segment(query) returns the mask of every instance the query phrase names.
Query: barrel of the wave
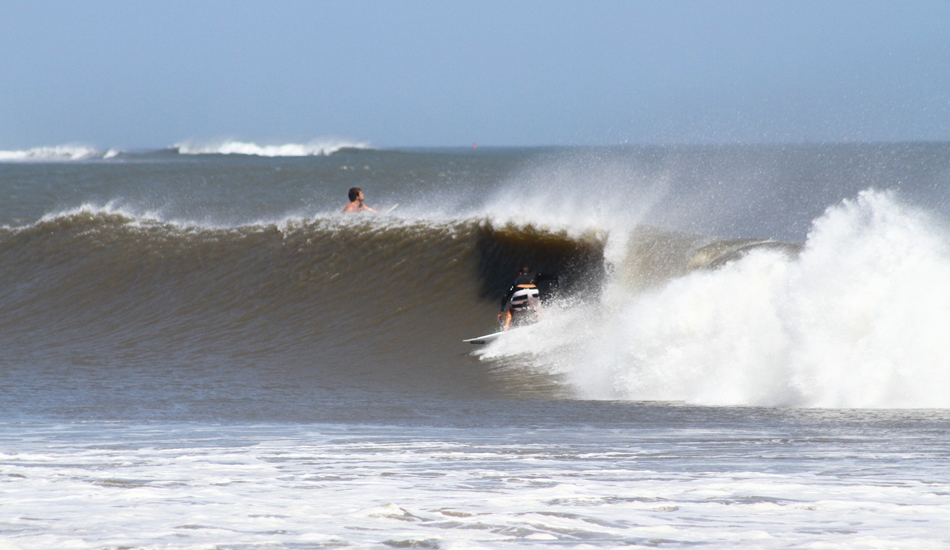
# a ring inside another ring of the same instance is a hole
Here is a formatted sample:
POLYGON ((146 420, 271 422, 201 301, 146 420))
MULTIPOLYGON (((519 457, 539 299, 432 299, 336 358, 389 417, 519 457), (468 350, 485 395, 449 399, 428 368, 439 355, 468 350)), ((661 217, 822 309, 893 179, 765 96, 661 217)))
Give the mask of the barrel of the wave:
POLYGON ((518 276, 502 300, 502 311, 497 318, 500 324, 499 331, 483 336, 465 340, 463 342, 479 345, 486 344, 517 327, 536 323, 540 319, 542 294, 541 285, 545 288, 544 295, 549 296, 558 285, 558 276, 554 275, 535 274, 526 266, 519 271, 518 276))

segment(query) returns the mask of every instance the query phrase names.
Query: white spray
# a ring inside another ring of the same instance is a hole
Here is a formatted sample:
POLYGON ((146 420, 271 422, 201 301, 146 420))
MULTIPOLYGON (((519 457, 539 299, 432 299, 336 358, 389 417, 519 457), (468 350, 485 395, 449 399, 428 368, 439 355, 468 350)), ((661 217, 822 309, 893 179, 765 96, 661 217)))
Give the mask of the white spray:
POLYGON ((486 358, 523 353, 532 365, 563 376, 581 398, 687 402, 699 404, 825 407, 922 408, 950 408, 950 260, 944 228, 925 213, 899 202, 891 192, 867 191, 832 208, 814 222, 802 253, 794 259, 776 251, 758 250, 715 271, 697 271, 647 293, 623 292, 616 280, 600 304, 554 310, 532 333, 485 349, 486 358))

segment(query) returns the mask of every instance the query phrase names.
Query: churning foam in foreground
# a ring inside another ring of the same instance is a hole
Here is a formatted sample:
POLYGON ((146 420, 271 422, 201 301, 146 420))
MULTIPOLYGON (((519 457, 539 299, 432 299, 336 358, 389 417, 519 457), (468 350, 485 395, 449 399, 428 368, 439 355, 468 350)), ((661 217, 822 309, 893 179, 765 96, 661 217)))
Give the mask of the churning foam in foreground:
POLYGON ((215 143, 197 144, 189 142, 175 145, 179 153, 192 155, 207 154, 223 154, 252 155, 270 157, 319 156, 332 154, 344 148, 368 148, 369 144, 342 140, 329 139, 325 140, 316 140, 303 144, 259 145, 255 143, 229 140, 215 143))
POLYGON ((616 287, 606 289, 602 304, 556 310, 530 332, 484 350, 484 356, 495 357, 529 351, 534 365, 565 375, 580 396, 588 398, 686 402, 700 404, 826 407, 833 408, 950 408, 950 257, 944 229, 925 213, 900 203, 892 193, 868 191, 831 209, 814 223, 800 257, 792 259, 778 252, 756 251, 717 270, 695 272, 652 292, 633 296, 616 287))

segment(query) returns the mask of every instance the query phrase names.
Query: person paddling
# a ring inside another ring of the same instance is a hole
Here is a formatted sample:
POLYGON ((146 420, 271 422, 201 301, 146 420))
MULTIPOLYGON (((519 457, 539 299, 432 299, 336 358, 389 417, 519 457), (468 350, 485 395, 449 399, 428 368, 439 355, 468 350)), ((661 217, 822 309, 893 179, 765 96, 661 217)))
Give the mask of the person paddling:
POLYGON ((357 187, 354 187, 349 190, 348 195, 349 199, 351 202, 344 207, 343 213, 350 213, 369 212, 373 214, 379 214, 379 212, 365 204, 364 200, 365 198, 361 189, 357 187))

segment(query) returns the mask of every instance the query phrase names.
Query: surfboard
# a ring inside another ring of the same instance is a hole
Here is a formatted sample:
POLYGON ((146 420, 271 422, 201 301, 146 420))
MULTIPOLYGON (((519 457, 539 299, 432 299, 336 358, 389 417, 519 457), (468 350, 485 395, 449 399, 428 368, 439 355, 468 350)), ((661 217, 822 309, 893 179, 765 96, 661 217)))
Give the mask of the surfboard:
POLYGON ((382 214, 387 214, 395 210, 399 205, 399 203, 397 203, 381 213, 382 214))
POLYGON ((468 343, 479 345, 486 344, 496 339, 506 333, 503 331, 501 331, 470 339, 463 340, 463 342, 468 343))

